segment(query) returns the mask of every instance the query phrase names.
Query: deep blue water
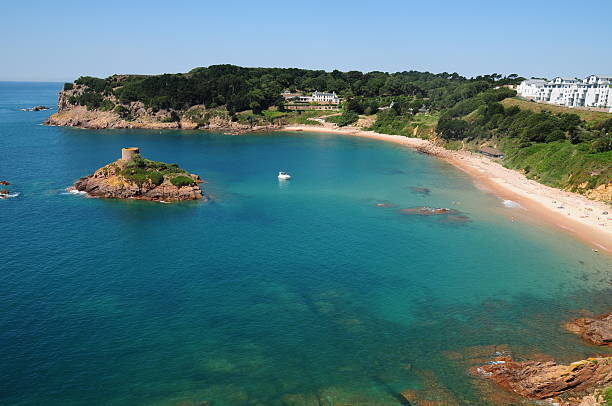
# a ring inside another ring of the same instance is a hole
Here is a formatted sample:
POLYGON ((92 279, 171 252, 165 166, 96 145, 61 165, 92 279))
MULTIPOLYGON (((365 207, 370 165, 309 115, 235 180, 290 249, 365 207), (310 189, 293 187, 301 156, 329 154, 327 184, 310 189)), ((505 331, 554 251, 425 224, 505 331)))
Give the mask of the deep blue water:
POLYGON ((541 352, 568 362, 603 350, 586 345, 561 329, 561 323, 583 309, 598 312, 611 309, 611 259, 593 253, 590 248, 553 228, 532 222, 520 209, 505 208, 500 199, 476 187, 465 174, 438 160, 392 144, 336 135, 297 133, 233 136, 200 132, 129 130, 95 131, 41 126, 50 112, 22 112, 17 109, 42 104, 55 105, 59 83, 0 83, 0 180, 9 180, 18 197, 0 201, 0 404, 13 405, 369 405, 401 405, 398 393, 409 388, 430 399, 476 405, 491 404, 478 389, 484 385, 465 372, 473 358, 490 356, 500 344, 519 357, 541 352), (122 146, 139 146, 144 157, 174 163, 203 177, 210 201, 167 205, 149 202, 100 200, 65 194, 63 190, 77 179, 118 158, 122 146), (399 210, 423 205, 458 208, 462 217, 405 215, 399 210), (290 182, 278 183, 276 172, 285 169, 295 177, 290 182), (417 193, 409 187, 429 187, 430 194, 417 193))

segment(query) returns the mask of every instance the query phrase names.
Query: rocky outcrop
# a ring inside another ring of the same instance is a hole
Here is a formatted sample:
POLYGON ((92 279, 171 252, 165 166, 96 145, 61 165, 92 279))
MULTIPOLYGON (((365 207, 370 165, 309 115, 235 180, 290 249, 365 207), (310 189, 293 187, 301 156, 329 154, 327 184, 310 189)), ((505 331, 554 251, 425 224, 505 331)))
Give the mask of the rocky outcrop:
POLYGON ((506 389, 522 396, 537 399, 552 398, 569 392, 586 390, 598 386, 608 385, 612 380, 612 357, 590 358, 572 363, 568 365, 560 365, 553 361, 528 361, 518 362, 509 357, 498 357, 487 364, 474 369, 474 373, 492 380, 506 389))
POLYGON ((161 130, 162 129, 176 129, 180 128, 179 122, 164 122, 156 120, 154 116, 141 115, 138 119, 127 120, 120 117, 117 113, 110 111, 89 110, 84 106, 73 106, 70 108, 65 108, 61 111, 50 116, 45 122, 46 125, 61 126, 67 126, 91 129, 112 129, 135 128, 141 128, 161 130))
POLYGON ((591 318, 589 317, 579 318, 565 324, 565 329, 580 336, 585 340, 593 344, 601 346, 612 346, 612 312, 591 318))
POLYGON ((146 106, 141 102, 122 103, 112 94, 99 95, 103 98, 104 107, 93 108, 78 104, 79 97, 90 91, 85 85, 74 84, 70 89, 61 91, 58 98, 58 111, 46 120, 43 124, 55 126, 67 126, 90 129, 152 129, 156 130, 175 129, 195 130, 199 129, 233 133, 238 134, 275 129, 279 126, 260 121, 254 122, 241 122, 232 118, 226 110, 221 108, 209 109, 201 105, 192 106, 186 110, 155 110, 146 106))
POLYGON ((22 111, 42 111, 49 110, 50 108, 46 106, 38 105, 40 106, 36 106, 29 108, 19 109, 22 111))
POLYGON ((583 184, 579 185, 577 191, 582 193, 590 199, 595 200, 606 202, 612 202, 612 183, 602 184, 594 188, 590 189, 588 187, 588 182, 584 182, 583 184))
POLYGON ((118 199, 135 199, 170 202, 201 199, 203 194, 199 186, 202 181, 198 175, 187 173, 173 164, 168 164, 147 160, 137 155, 131 160, 120 159, 99 169, 93 174, 79 179, 70 190, 85 192, 90 196, 94 197, 118 199))

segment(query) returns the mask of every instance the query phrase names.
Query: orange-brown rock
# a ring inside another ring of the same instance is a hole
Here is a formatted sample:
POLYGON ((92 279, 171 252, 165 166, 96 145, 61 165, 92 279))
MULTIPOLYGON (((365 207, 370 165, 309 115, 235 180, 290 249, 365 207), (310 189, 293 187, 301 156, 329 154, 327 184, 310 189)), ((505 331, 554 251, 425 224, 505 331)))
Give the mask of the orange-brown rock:
POLYGON ((199 185, 201 181, 199 175, 191 174, 181 169, 175 164, 168 164, 145 159, 136 154, 128 160, 120 159, 99 169, 93 174, 79 179, 71 189, 84 192, 93 197, 120 199, 135 199, 170 202, 201 199, 203 195, 199 185))
POLYGON ((518 362, 505 357, 492 361, 486 365, 473 369, 472 372, 490 379, 506 389, 525 397, 538 399, 551 398, 572 391, 589 389, 596 386, 605 385, 612 382, 612 357, 590 358, 572 363, 568 365, 560 365, 552 361, 545 362, 537 361, 530 361, 518 362))
POLYGON ((603 346, 612 346, 612 312, 591 318, 587 317, 577 319, 565 324, 565 328, 569 331, 580 336, 585 340, 593 344, 603 346))

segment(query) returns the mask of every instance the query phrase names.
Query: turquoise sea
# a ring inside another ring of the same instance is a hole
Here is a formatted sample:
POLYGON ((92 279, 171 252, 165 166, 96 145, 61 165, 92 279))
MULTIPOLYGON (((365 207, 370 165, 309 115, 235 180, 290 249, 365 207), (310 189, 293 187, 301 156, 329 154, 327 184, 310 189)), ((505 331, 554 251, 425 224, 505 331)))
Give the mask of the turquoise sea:
POLYGON ((467 369, 503 350, 519 358, 544 354, 566 362, 609 350, 593 347, 561 329, 562 322, 587 310, 598 313, 612 308, 612 261, 557 229, 530 221, 520 208, 506 208, 500 199, 478 188, 467 175, 445 163, 394 144, 329 134, 285 133, 234 136, 202 132, 130 130, 95 131, 41 126, 41 122, 54 111, 22 112, 17 109, 42 104, 54 106, 61 83, 0 83, 0 180, 8 180, 18 197, 0 201, 0 404, 20 406, 149 405, 280 406, 407 405, 400 392, 441 405, 527 404, 469 375, 467 369), (203 177, 210 201, 173 204, 92 199, 63 192, 77 179, 118 158, 124 146, 139 146, 144 157, 174 163, 203 177), (415 216, 399 211, 420 206, 450 207, 460 211, 455 216, 415 216), (277 171, 286 169, 294 179, 279 183, 277 171))

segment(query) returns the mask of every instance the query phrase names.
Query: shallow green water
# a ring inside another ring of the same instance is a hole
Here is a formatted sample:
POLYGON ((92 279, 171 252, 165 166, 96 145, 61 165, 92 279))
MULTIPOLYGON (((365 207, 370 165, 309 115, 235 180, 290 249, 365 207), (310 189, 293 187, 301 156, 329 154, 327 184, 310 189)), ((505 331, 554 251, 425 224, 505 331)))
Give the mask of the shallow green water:
POLYGON ((567 362, 601 351, 562 331, 560 324, 581 309, 600 312, 612 307, 610 260, 555 229, 510 219, 519 209, 505 208, 499 199, 478 189, 466 175, 445 163, 392 144, 332 135, 299 133, 238 136, 193 132, 126 131, 94 131, 38 126, 50 112, 20 112, 16 108, 54 103, 58 84, 0 84, 0 179, 10 180, 21 196, 0 202, 0 214, 3 237, 0 246, 0 403, 11 405, 194 405, 207 401, 216 405, 400 405, 399 392, 410 388, 433 400, 454 398, 459 404, 490 405, 465 370, 473 358, 491 356, 502 343, 517 357, 543 352, 567 362), (147 158, 177 163, 204 178, 210 201, 170 205, 90 199, 62 193, 74 180, 117 158, 121 147, 136 145, 147 158), (399 210, 421 206, 453 207, 464 217, 405 215, 399 210), (286 169, 294 178, 280 184, 275 173, 286 169), (410 187, 428 187, 429 194, 416 192, 410 187))

